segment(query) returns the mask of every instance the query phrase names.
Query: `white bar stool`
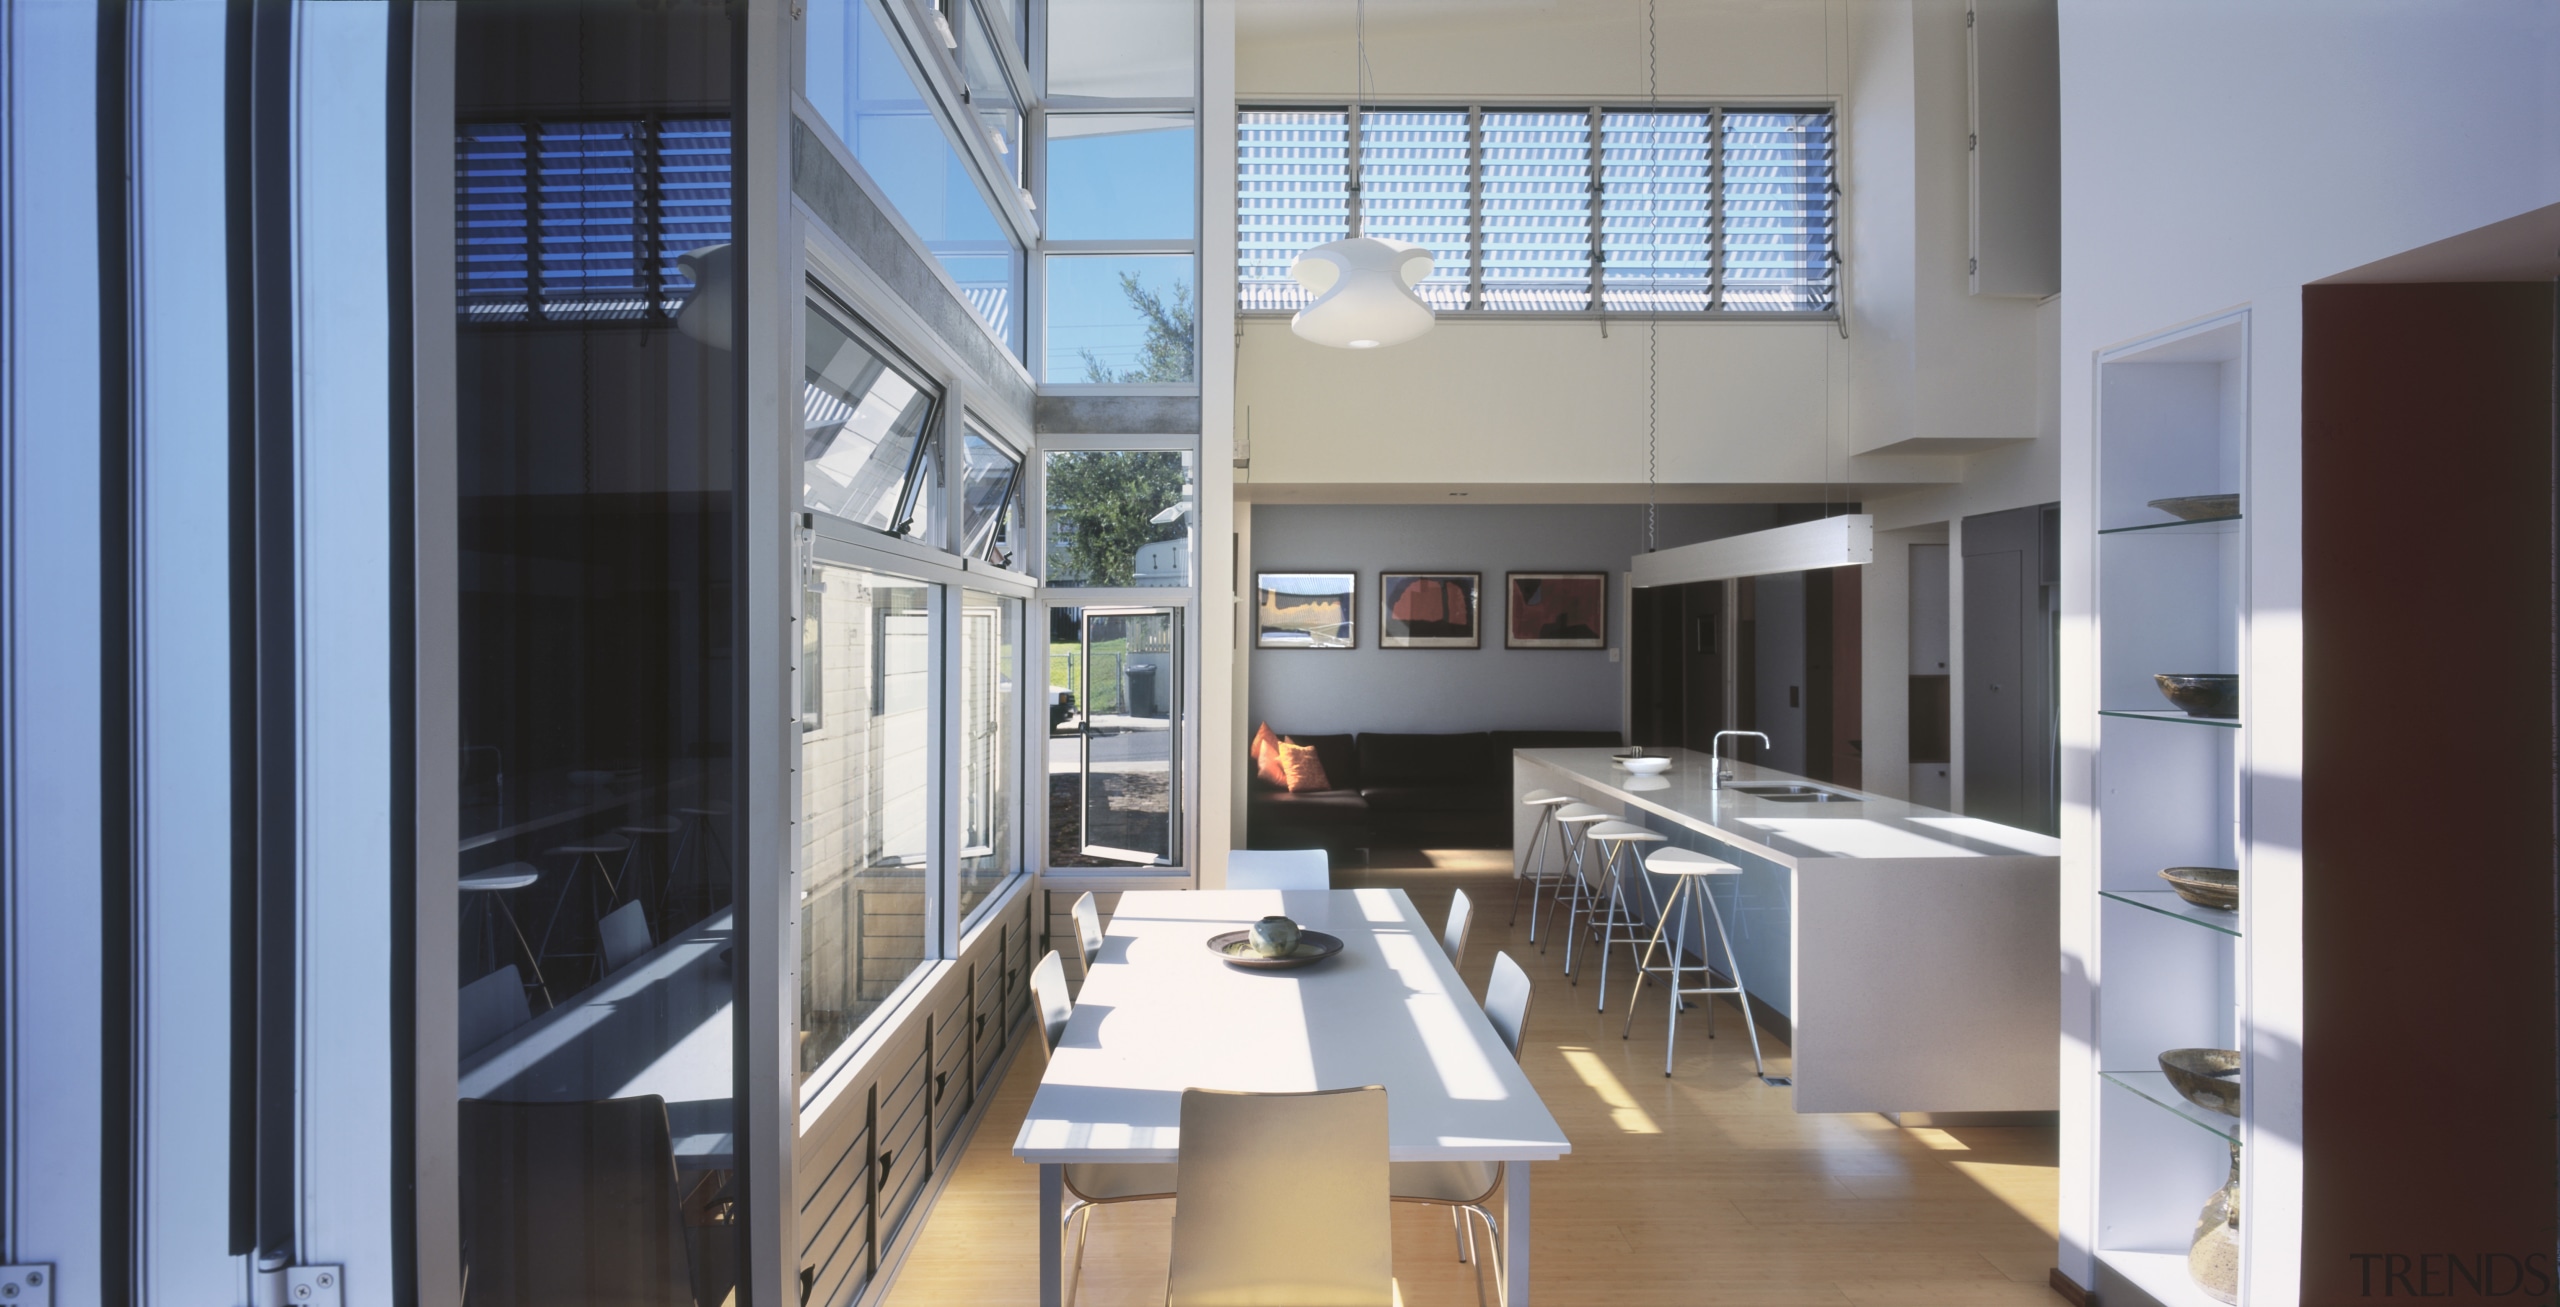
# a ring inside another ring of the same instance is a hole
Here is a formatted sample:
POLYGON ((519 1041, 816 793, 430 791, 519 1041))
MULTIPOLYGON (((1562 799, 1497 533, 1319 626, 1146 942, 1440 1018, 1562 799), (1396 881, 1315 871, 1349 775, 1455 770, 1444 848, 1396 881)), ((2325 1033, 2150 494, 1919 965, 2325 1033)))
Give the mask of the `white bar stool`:
MULTIPOLYGON (((1588 803, 1570 802, 1554 809, 1554 819, 1568 856, 1568 868, 1571 878, 1570 896, 1560 892, 1550 897, 1548 911, 1550 916, 1560 902, 1565 904, 1567 912, 1566 935, 1568 946, 1564 971, 1569 977, 1574 973, 1578 932, 1576 922, 1586 915, 1594 898, 1584 873, 1585 851, 1584 830, 1595 823, 1612 820, 1612 814, 1588 803)), ((1554 932, 1549 930, 1550 945, 1554 932)))
POLYGON ((533 946, 529 943, 506 897, 511 892, 534 887, 540 880, 539 870, 531 863, 520 861, 458 876, 458 890, 465 900, 460 911, 467 915, 476 904, 481 910, 484 939, 483 955, 493 972, 497 966, 496 917, 503 916, 519 947, 520 954, 532 974, 532 985, 542 992, 547 1008, 552 1001, 533 946))
MULTIPOLYGON (((1679 1014, 1684 996, 1733 994, 1743 1011, 1752 1044, 1756 1073, 1766 1076, 1749 1000, 1719 909, 1707 883, 1709 877, 1740 875, 1740 866, 1687 848, 1671 847, 1653 851, 1645 862, 1650 871, 1675 878, 1673 890, 1638 966, 1638 981, 1622 1031, 1622 1039, 1629 1030, 1647 973, 1668 973, 1670 994, 1664 1075, 1670 1077, 1679 1014), (1705 942, 1705 932, 1710 920, 1726 954, 1732 985, 1683 988, 1682 973, 1695 969, 1710 983, 1713 979, 1705 942), (1679 938, 1664 940, 1665 930, 1685 904, 1697 922, 1700 963, 1689 968, 1679 938), (1656 945, 1669 944, 1670 965, 1651 965, 1656 945)), ((1711 997, 1708 1004, 1708 1037, 1714 1038, 1714 1010, 1711 997)))
POLYGON ((1521 887, 1528 885, 1531 917, 1529 943, 1536 943, 1539 923, 1538 896, 1551 887, 1561 888, 1567 875, 1562 869, 1549 867, 1545 860, 1548 835, 1553 832, 1560 849, 1564 830, 1554 822, 1555 809, 1573 802, 1570 796, 1545 789, 1532 789, 1523 796, 1522 804, 1539 809, 1537 823, 1519 867, 1515 869, 1515 892, 1510 924, 1517 926, 1521 887))
POLYGON ((1628 902, 1627 883, 1631 874, 1643 887, 1649 905, 1659 915, 1649 880, 1644 877, 1642 855, 1632 847, 1639 844, 1667 842, 1666 834, 1628 822, 1612 820, 1592 825, 1585 832, 1586 843, 1598 843, 1603 849, 1603 880, 1591 913, 1601 964, 1595 1010, 1604 1011, 1610 948, 1619 945, 1628 947, 1632 960, 1642 965, 1638 949, 1644 938, 1642 921, 1633 915, 1628 902), (1625 866, 1621 866, 1621 852, 1625 852, 1625 866))

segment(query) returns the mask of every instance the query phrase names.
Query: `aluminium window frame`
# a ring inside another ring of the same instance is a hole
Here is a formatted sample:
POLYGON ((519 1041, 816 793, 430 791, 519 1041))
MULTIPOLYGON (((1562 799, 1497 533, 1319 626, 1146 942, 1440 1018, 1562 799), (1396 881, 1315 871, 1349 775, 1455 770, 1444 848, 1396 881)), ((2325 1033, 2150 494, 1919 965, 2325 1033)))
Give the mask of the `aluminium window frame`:
MULTIPOLYGON (((1346 113, 1346 172, 1353 231, 1358 229, 1361 112, 1377 111, 1465 113, 1469 124, 1469 308, 1433 311, 1436 319, 1474 321, 1840 322, 1848 275, 1841 234, 1847 194, 1840 183, 1849 144, 1839 97, 1692 97, 1574 104, 1547 97, 1473 96, 1460 105, 1445 97, 1377 97, 1352 103, 1337 96, 1271 95, 1238 100, 1236 113, 1324 110, 1346 113), (1602 127, 1608 114, 1697 112, 1711 115, 1709 228, 1716 250, 1710 265, 1710 309, 1608 309, 1604 304, 1603 245, 1602 127), (1542 112, 1589 115, 1590 307, 1570 310, 1483 308, 1483 124, 1491 112, 1542 112), (1832 157, 1831 210, 1831 307, 1823 310, 1755 310, 1726 308, 1725 116, 1732 113, 1823 113, 1831 118, 1832 157)), ((1239 321, 1288 320, 1297 310, 1238 308, 1239 321)))

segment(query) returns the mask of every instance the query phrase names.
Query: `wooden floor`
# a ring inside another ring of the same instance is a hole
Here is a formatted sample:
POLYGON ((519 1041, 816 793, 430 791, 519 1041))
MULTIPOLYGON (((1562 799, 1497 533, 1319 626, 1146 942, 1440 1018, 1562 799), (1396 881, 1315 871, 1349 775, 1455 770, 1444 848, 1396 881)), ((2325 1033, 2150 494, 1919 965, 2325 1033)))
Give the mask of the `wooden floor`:
MULTIPOLYGON (((1757 1081, 1737 1010, 1724 1007, 1712 1042, 1696 1009, 1683 1020, 1675 1077, 1662 1076, 1663 1005, 1649 990, 1632 1039, 1619 1038, 1626 991, 1615 974, 1608 1017, 1593 1011, 1590 971, 1576 989, 1562 976, 1562 944, 1544 957, 1525 944, 1528 921, 1507 925, 1512 890, 1502 852, 1383 856, 1366 872, 1335 871, 1336 888, 1386 884, 1406 889, 1429 920, 1441 920, 1453 889, 1466 888, 1478 910, 1462 974, 1480 996, 1497 950, 1511 951, 1537 985, 1523 1064, 1576 1150, 1536 1169, 1532 1258, 1535 1301, 1550 1304, 1963 1307, 2059 1303, 2046 1281, 2055 1253, 2056 1133, 2052 1128, 1903 1129, 1880 1115, 1796 1115, 1785 1091, 1757 1081)), ((1036 1048, 1018 1058, 890 1291, 889 1307, 1003 1307, 1037 1303, 1036 1170, 1008 1153, 1042 1070, 1036 1048)), ((1092 1307, 1163 1302, 1171 1204, 1149 1203, 1103 1210, 1094 1219, 1079 1301, 1092 1307)), ((1398 1205, 1394 1255, 1402 1300, 1413 1307, 1476 1302, 1473 1270, 1456 1262, 1452 1226, 1435 1210, 1398 1205)), ((1773 1073, 1784 1074, 1786 1047, 1763 1034, 1773 1073)))

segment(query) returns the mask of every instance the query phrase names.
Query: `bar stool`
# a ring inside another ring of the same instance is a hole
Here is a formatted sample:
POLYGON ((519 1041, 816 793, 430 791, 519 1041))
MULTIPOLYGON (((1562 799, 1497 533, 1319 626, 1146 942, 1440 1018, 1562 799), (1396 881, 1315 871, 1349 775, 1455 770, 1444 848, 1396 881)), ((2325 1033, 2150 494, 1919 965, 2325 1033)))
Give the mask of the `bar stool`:
POLYGON ((667 850, 668 856, 660 861, 656 895, 645 894, 641 887, 643 883, 635 878, 635 867, 644 841, 681 835, 683 823, 679 817, 667 816, 617 826, 614 833, 631 841, 631 846, 622 859, 622 880, 633 887, 632 897, 636 900, 646 897, 655 899, 653 916, 663 926, 676 919, 669 915, 667 900, 673 877, 672 845, 667 850))
POLYGON ((721 905, 714 884, 708 874, 708 852, 717 844, 724 873, 730 869, 726 845, 711 826, 712 819, 728 815, 729 809, 725 804, 709 803, 703 805, 679 807, 674 811, 685 827, 669 855, 670 880, 689 868, 693 874, 687 880, 702 891, 703 909, 695 918, 706 917, 721 905))
POLYGON ((1644 938, 1642 921, 1634 916, 1627 900, 1627 883, 1631 874, 1643 887, 1648 904, 1659 916, 1659 905, 1655 903, 1650 881, 1644 877, 1642 856, 1633 845, 1665 842, 1668 836, 1649 828, 1621 821, 1606 821, 1589 826, 1584 835, 1586 843, 1597 843, 1603 848, 1603 901, 1595 906, 1592 916, 1601 963, 1596 1009, 1604 1012, 1609 954, 1613 946, 1625 944, 1633 960, 1642 965, 1638 949, 1644 938), (1622 868, 1621 852, 1627 854, 1622 868))
POLYGON ((495 917, 502 914, 519 945, 520 953, 532 975, 532 985, 542 992, 547 1008, 551 998, 537 958, 507 900, 507 893, 536 886, 540 878, 539 870, 531 863, 520 861, 459 876, 458 889, 466 898, 461 911, 466 916, 477 905, 483 915, 484 958, 494 972, 496 965, 495 917))
MULTIPOLYGON (((1740 876, 1740 866, 1690 849, 1673 847, 1654 851, 1645 861, 1649 871, 1674 878, 1672 894, 1638 964, 1638 981, 1622 1031, 1622 1039, 1629 1030, 1647 973, 1669 973, 1670 996, 1664 1074, 1670 1077, 1678 1017, 1684 996, 1732 994, 1741 1006, 1751 1040, 1756 1072, 1766 1077, 1749 1000, 1718 906, 1708 887, 1708 877, 1740 876), (1704 937, 1710 920, 1727 956, 1732 985, 1683 988, 1682 973, 1694 968, 1710 983, 1713 978, 1704 937), (1687 966, 1679 937, 1664 940, 1665 930, 1685 905, 1696 919, 1700 961, 1695 968, 1687 966), (1670 965, 1651 965, 1656 945, 1669 943, 1670 965)), ((1714 1038, 1714 1010, 1711 998, 1708 1005, 1708 1036, 1714 1038)))
POLYGON ((621 894, 611 866, 605 860, 608 855, 627 853, 631 845, 628 839, 620 835, 604 834, 556 846, 545 851, 546 856, 570 858, 568 870, 546 923, 540 953, 545 960, 557 956, 601 958, 601 953, 552 953, 552 940, 562 914, 576 894, 579 883, 589 864, 593 864, 595 876, 603 882, 607 895, 602 904, 596 903, 592 884, 588 891, 588 918, 592 924, 619 903, 621 894))
MULTIPOLYGON (((1550 916, 1560 902, 1567 910, 1566 936, 1568 945, 1564 971, 1570 978, 1574 973, 1578 932, 1575 924, 1586 912, 1592 897, 1584 872, 1585 844, 1582 834, 1588 826, 1612 819, 1608 811, 1586 803, 1570 802, 1554 809, 1556 826, 1568 856, 1568 870, 1571 876, 1570 897, 1561 892, 1550 897, 1548 911, 1550 916)), ((1549 930, 1550 945, 1554 932, 1549 930)))
POLYGON ((1530 887, 1530 943, 1536 943, 1539 920, 1538 897, 1551 886, 1561 888, 1565 878, 1563 870, 1549 868, 1545 862, 1547 836, 1553 831, 1560 845, 1563 829, 1553 821, 1556 809, 1574 801, 1569 796, 1545 789, 1532 789, 1523 796, 1522 804, 1538 808, 1537 823, 1520 866, 1515 873, 1515 892, 1510 924, 1517 926, 1521 886, 1525 883, 1530 887))

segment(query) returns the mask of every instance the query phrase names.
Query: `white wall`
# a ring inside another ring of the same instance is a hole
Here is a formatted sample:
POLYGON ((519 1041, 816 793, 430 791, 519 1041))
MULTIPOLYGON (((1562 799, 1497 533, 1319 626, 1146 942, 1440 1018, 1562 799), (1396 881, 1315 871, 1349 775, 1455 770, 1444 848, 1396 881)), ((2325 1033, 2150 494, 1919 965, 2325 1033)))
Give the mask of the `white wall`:
MULTIPOLYGON (((2300 938, 2300 618, 2299 486, 2302 284, 2560 200, 2560 10, 2543 0, 2063 0, 2061 11, 2064 284, 2058 344, 2064 499, 2065 838, 2073 850, 2089 847, 2087 762, 2095 690, 2086 674, 2094 638, 2085 585, 2092 439, 2092 359, 2096 351, 2237 306, 2249 309, 2249 477, 2245 509, 2252 523, 2249 753, 2253 768, 2250 926, 2253 1136, 2246 1297, 2259 1302, 2294 1302, 2299 1278, 2299 962, 2276 943, 2300 938)), ((2065 1133, 2062 1270, 2089 1285, 2095 1214, 2086 1203, 2087 1141, 2065 1133)), ((2067 938, 2088 930, 2065 895, 2067 938)))
MULTIPOLYGON (((1618 578, 1640 545, 1642 505, 1260 505, 1254 506, 1248 572, 1353 570, 1359 573, 1357 647, 1348 650, 1258 649, 1251 653, 1250 718, 1284 733, 1399 732, 1432 733, 1511 729, 1621 729, 1626 593, 1618 578), (1609 650, 1505 649, 1502 633, 1505 571, 1610 571, 1609 650), (1474 571, 1482 574, 1482 642, 1478 649, 1384 649, 1378 645, 1378 576, 1381 571, 1474 571)), ((1775 521, 1772 507, 1759 505, 1664 505, 1657 519, 1658 539, 1668 547, 1762 528, 1775 521)), ((1802 667, 1802 620, 1797 616, 1793 667, 1802 667)))

